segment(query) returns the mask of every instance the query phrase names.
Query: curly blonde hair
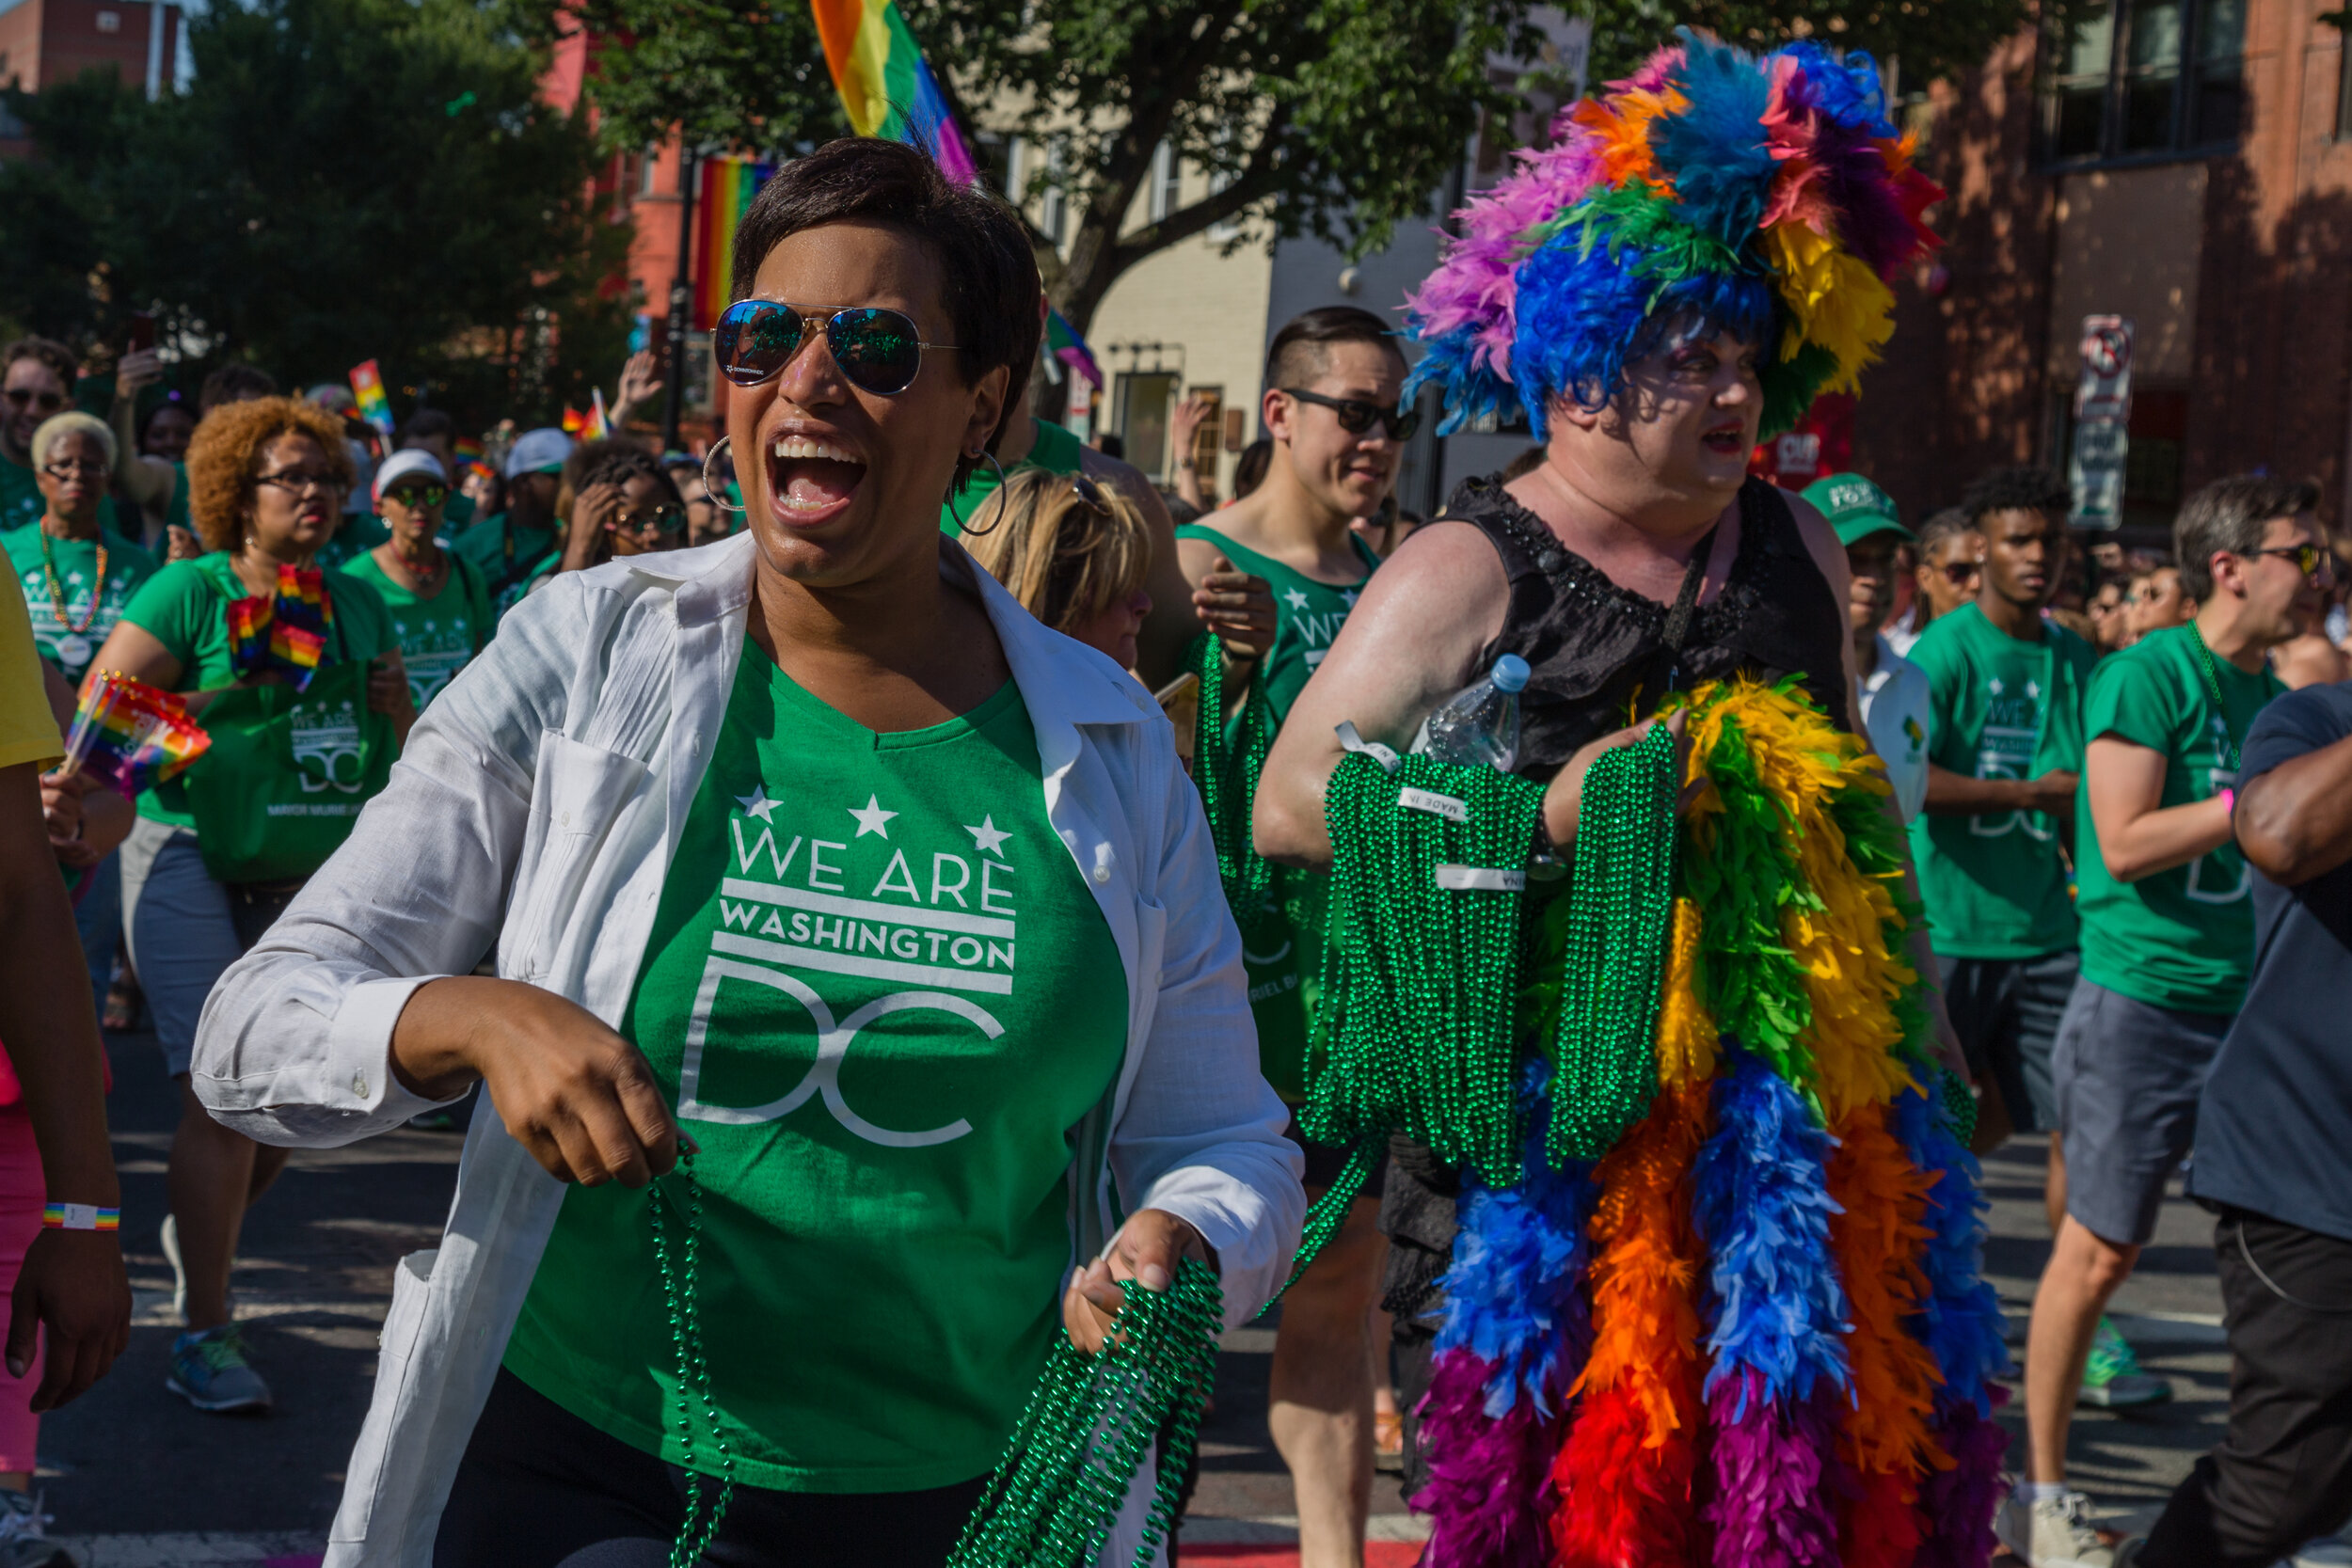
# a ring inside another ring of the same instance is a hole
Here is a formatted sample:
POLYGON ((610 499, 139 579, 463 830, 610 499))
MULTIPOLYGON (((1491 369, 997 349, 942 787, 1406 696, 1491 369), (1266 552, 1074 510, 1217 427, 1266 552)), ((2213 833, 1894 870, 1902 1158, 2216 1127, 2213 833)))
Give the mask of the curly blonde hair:
POLYGON ((262 449, 280 436, 299 434, 311 437, 321 447, 327 469, 346 490, 355 479, 342 421, 324 410, 288 397, 266 397, 222 404, 203 416, 193 434, 185 455, 191 519, 207 550, 233 550, 241 541, 245 516, 252 502, 262 449))
POLYGON ((1070 634, 1141 587, 1150 570, 1152 549, 1149 528, 1136 505, 1111 486, 1088 479, 1084 494, 1073 477, 1033 468, 1017 471, 998 492, 977 504, 969 522, 980 531, 964 536, 964 546, 1039 622, 1070 634))

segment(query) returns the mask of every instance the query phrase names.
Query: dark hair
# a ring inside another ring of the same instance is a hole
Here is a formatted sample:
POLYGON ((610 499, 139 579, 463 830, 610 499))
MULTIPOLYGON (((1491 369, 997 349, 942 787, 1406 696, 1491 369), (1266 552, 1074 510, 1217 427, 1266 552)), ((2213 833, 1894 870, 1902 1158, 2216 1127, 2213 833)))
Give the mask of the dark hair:
POLYGON ((2312 483, 2243 474, 2212 483, 2189 497, 2176 518, 2173 533, 2183 592, 2201 604, 2213 594, 2211 558, 2217 551, 2249 557, 2261 549, 2269 520, 2294 516, 2316 507, 2317 490, 2312 483))
POLYGON ((53 340, 35 336, 29 336, 12 341, 0 351, 0 375, 20 359, 32 358, 40 361, 59 377, 70 398, 77 381, 78 368, 74 356, 67 346, 53 340))
POLYGON ((1238 499, 1252 494, 1263 483, 1271 466, 1273 444, 1269 437, 1260 436, 1247 445, 1238 456, 1234 472, 1234 498, 1238 499))
MULTIPOLYGON (((927 246, 940 266, 945 305, 954 335, 959 371, 967 387, 1000 366, 1009 370, 1005 410, 986 447, 994 451, 1036 358, 1043 316, 1038 268, 1025 231, 1010 210, 977 189, 960 186, 947 180, 929 155, 905 144, 868 137, 840 138, 784 166, 760 190, 736 230, 730 299, 746 298, 769 252, 791 234, 832 224, 864 222, 898 228, 927 246)), ((954 482, 960 486, 979 463, 960 459, 954 482)))
POLYGON ((399 440, 405 445, 413 445, 423 439, 437 436, 454 436, 455 425, 449 413, 437 409, 421 408, 414 411, 399 431, 399 440))
POLYGON ((634 446, 616 446, 599 451, 579 473, 575 487, 580 491, 598 483, 626 484, 631 478, 644 477, 653 480, 672 503, 683 506, 683 499, 666 467, 653 454, 634 446))
POLYGON ((1531 473, 1544 463, 1547 453, 1545 446, 1530 446, 1518 454, 1501 471, 1500 480, 1506 484, 1531 473))
POLYGON ((1976 526, 1966 508, 1955 506, 1936 512, 1923 522, 1916 532, 1915 543, 1922 560, 1947 538, 1976 531, 1976 526))
POLYGON ((138 417, 135 431, 136 443, 143 449, 147 436, 152 424, 165 411, 176 411, 188 419, 193 426, 198 417, 196 410, 175 397, 157 402, 138 417))
POLYGON ((1982 518, 1992 513, 2013 510, 2036 513, 2063 527, 2073 508, 2072 489, 2048 468, 2023 466, 1995 468, 1980 476, 1965 492, 1961 506, 1972 529, 1979 526, 1982 518))
POLYGON ((208 410, 222 404, 278 395, 278 388, 274 378, 259 367, 245 363, 229 363, 212 372, 201 384, 199 399, 199 410, 208 410))
POLYGON ((1277 332, 1268 348, 1264 386, 1272 390, 1311 382, 1325 370, 1329 345, 1344 342, 1370 342, 1381 345, 1402 357, 1394 326, 1369 311, 1349 305, 1317 308, 1295 316, 1277 332))

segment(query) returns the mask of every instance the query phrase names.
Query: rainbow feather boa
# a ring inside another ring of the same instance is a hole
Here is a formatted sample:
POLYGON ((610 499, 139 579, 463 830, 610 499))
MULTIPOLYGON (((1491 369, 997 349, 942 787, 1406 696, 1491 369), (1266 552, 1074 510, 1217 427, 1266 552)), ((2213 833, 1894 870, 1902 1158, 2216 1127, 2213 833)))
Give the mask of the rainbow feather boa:
MULTIPOLYGON (((1687 696, 1694 777, 1708 781, 1681 832, 1652 1110, 1597 1165, 1551 1171, 1533 1148, 1519 1187, 1466 1186, 1429 1393, 1418 1411, 1432 1479, 1413 1502, 1432 1516, 1431 1568, 1645 1568, 1648 1565, 1956 1567, 1987 1555, 2004 1443, 1992 1414, 2006 1362, 1998 1302, 1978 1275, 1982 1239, 1976 1167, 1930 1091, 1920 980, 1904 958, 1899 832, 1883 814, 1883 770, 1788 683, 1704 686, 1687 696)), ((1538 974, 1524 991, 1535 1011, 1558 988, 1538 974)), ((1539 1097, 1546 1064, 1535 1063, 1523 1093, 1539 1097)))

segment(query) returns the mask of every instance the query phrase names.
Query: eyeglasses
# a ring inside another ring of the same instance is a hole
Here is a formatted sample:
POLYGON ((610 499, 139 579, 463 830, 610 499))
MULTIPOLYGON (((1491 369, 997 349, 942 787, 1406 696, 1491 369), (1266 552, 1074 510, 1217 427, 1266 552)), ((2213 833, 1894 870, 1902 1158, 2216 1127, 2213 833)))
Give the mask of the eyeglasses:
POLYGON ((443 504, 449 493, 445 486, 435 484, 410 486, 396 486, 386 491, 386 499, 397 501, 409 508, 428 508, 443 504))
POLYGON ((713 355, 723 374, 736 386, 755 387, 779 375, 805 341, 811 326, 820 324, 829 350, 846 378, 858 388, 877 396, 897 396, 910 386, 920 369, 924 349, 951 349, 958 345, 924 342, 915 323, 904 313, 884 308, 858 308, 805 312, 773 301, 744 300, 728 307, 713 333, 713 355))
POLYGON ((1980 564, 1976 562, 1949 562, 1934 568, 1942 573, 1947 581, 1955 585, 1960 585, 1978 578, 1981 571, 1980 564))
POLYGON ((254 483, 282 489, 297 495, 313 488, 330 492, 340 486, 337 477, 329 471, 298 469, 257 476, 254 483))
POLYGON ((1398 404, 1381 405, 1361 400, 1334 398, 1297 388, 1278 388, 1295 400, 1333 409, 1343 431, 1352 435, 1366 434, 1375 422, 1381 424, 1389 440, 1400 442, 1409 440, 1419 427, 1422 411, 1417 407, 1407 410, 1398 404))
POLYGON ((612 526, 616 531, 623 531, 643 537, 670 534, 680 531, 686 527, 687 517, 683 509, 665 506, 618 518, 612 526))
POLYGON ((109 470, 109 466, 102 460, 62 460, 44 465, 43 471, 52 477, 62 481, 79 476, 102 479, 109 470))
POLYGON ((7 389, 0 393, 8 402, 21 409, 30 404, 43 413, 53 412, 64 406, 66 399, 62 393, 18 388, 7 389))
POLYGON ((2305 543, 2296 546, 2263 548, 2254 552, 2257 556, 2276 556, 2294 560, 2299 573, 2306 578, 2313 578, 2329 560, 2329 553, 2326 547, 2314 543, 2305 543))
POLYGON ((1107 518, 1112 515, 1111 506, 1104 492, 1094 480, 1083 473, 1073 473, 1069 478, 1077 501, 1097 515, 1107 518))

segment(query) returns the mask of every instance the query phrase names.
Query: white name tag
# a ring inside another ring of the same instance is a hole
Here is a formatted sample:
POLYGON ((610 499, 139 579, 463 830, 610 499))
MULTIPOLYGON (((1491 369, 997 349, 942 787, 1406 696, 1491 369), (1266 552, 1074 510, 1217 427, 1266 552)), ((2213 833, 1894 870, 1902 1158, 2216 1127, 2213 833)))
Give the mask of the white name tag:
POLYGON ((1452 891, 1522 891, 1527 883, 1524 870, 1489 868, 1442 863, 1435 869, 1434 879, 1438 889, 1452 891))
POLYGON ((1408 786, 1401 788, 1398 800, 1399 806, 1434 814, 1458 824, 1466 824, 1469 815, 1466 802, 1457 798, 1408 786))

